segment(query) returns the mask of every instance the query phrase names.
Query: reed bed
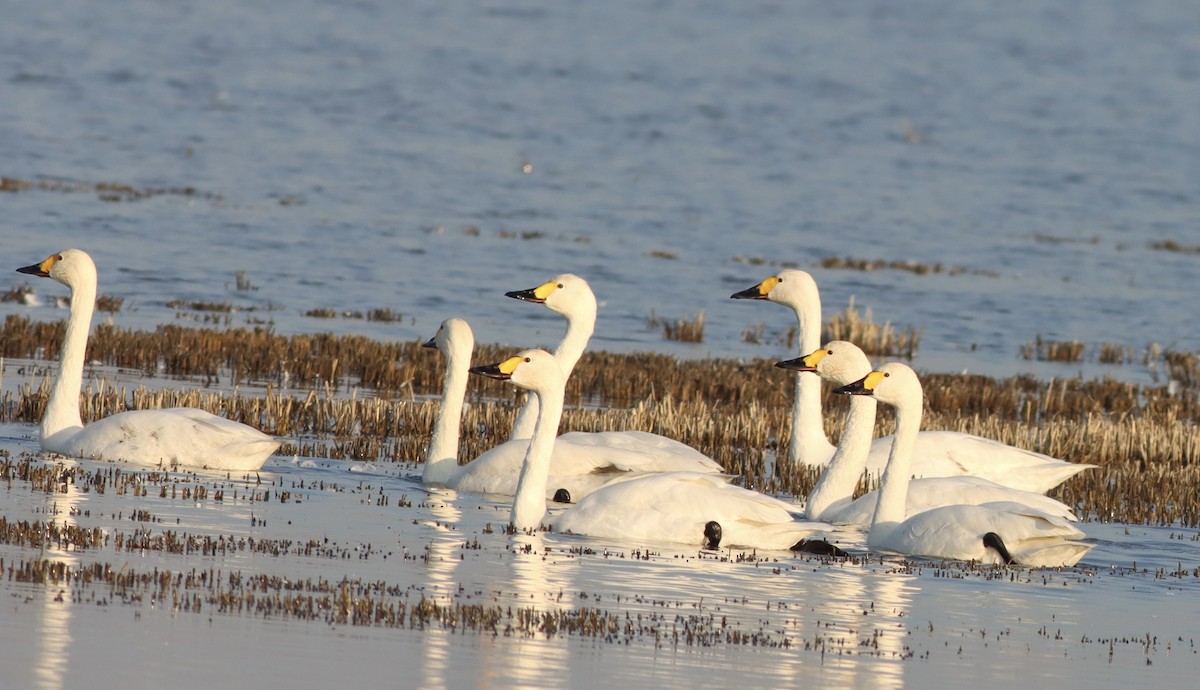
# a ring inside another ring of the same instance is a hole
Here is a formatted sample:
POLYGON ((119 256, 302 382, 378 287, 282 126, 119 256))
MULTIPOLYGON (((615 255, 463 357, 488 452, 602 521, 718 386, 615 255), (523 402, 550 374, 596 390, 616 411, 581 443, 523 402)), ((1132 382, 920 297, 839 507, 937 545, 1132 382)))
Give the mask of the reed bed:
POLYGON ((59 180, 33 180, 2 176, 0 180, 0 192, 9 193, 25 193, 33 191, 64 193, 90 192, 96 194, 101 201, 112 202, 138 201, 159 196, 176 196, 205 199, 216 202, 222 199, 221 195, 199 191, 191 187, 135 187, 127 184, 103 181, 96 183, 59 180))
POLYGON ((863 312, 859 312, 852 297, 845 311, 835 314, 823 328, 822 342, 833 340, 844 340, 856 343, 868 354, 881 356, 900 357, 911 360, 914 356, 919 345, 920 335, 916 329, 910 326, 899 332, 887 321, 881 325, 874 322, 872 309, 868 308, 863 312))
MULTIPOLYGON (((80 394, 85 422, 127 409, 191 406, 249 423, 285 440, 281 454, 419 464, 434 424, 443 368, 439 354, 414 342, 381 343, 354 336, 311 335, 280 337, 265 331, 219 331, 163 326, 151 332, 129 332, 98 326, 90 358, 150 374, 188 377, 192 384, 258 382, 265 386, 249 396, 223 387, 150 390, 95 384, 80 394)), ((1200 403, 1193 378, 1175 380, 1172 386, 1074 378, 1044 381, 1026 375, 999 379, 973 375, 928 374, 923 377, 927 406, 924 428, 962 430, 1073 461, 1099 465, 1062 486, 1053 494, 1094 519, 1136 523, 1200 525, 1200 403)), ((812 487, 817 473, 776 460, 788 448, 793 377, 773 367, 774 360, 677 360, 662 354, 585 353, 570 381, 562 430, 640 429, 670 436, 708 453, 749 486, 803 496, 812 487)), ((471 458, 507 437, 519 396, 510 384, 480 378, 471 380, 471 403, 464 412, 461 458, 471 458)), ((61 336, 61 324, 38 324, 9 316, 0 343, 0 356, 55 360, 61 336)), ((0 421, 36 423, 45 411, 51 370, 43 380, 0 397, 0 421)), ((825 391, 826 432, 836 440, 848 399, 825 391)), ((496 362, 511 354, 511 348, 478 347, 475 362, 496 362)), ((878 433, 890 433, 891 415, 884 412, 878 423, 878 433)))
POLYGON ((703 335, 705 320, 705 310, 701 310, 694 318, 684 318, 673 320, 658 316, 653 312, 646 317, 647 327, 652 330, 661 330, 664 339, 676 341, 698 343, 703 342, 703 335))

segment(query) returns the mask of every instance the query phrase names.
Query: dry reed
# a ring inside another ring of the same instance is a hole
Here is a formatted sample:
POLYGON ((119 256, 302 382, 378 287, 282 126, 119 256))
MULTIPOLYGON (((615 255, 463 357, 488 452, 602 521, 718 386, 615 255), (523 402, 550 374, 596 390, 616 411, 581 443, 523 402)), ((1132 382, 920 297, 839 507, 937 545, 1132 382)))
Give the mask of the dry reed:
MULTIPOLYGON (((251 395, 212 390, 148 390, 99 385, 82 392, 80 405, 86 421, 124 410, 190 405, 255 425, 286 440, 281 454, 380 461, 420 462, 439 406, 422 398, 439 394, 443 365, 437 352, 413 343, 380 343, 353 336, 311 335, 280 337, 265 331, 219 331, 163 326, 149 334, 99 326, 88 356, 105 364, 195 380, 266 384, 266 391, 251 395)), ((1195 431, 1200 419, 1196 377, 1178 374, 1174 386, 1069 379, 1042 381, 1026 375, 1002 379, 969 375, 925 374, 927 408, 924 428, 966 431, 1070 460, 1100 466, 1071 480, 1052 494, 1094 519, 1159 524, 1200 525, 1200 448, 1195 431)), ((801 495, 811 489, 816 473, 772 461, 788 445, 792 379, 773 367, 773 360, 678 360, 663 355, 590 352, 583 356, 569 384, 562 430, 640 429, 665 434, 707 452, 750 486, 801 495)), ((512 386, 485 379, 472 379, 471 403, 464 415, 461 458, 473 457, 505 437, 514 416, 516 396, 512 386)), ((10 315, 0 336, 0 356, 56 360, 62 324, 38 324, 10 315)), ((49 386, 45 380, 0 397, 0 422, 36 423, 44 412, 49 386)), ((839 436, 847 400, 825 392, 826 430, 832 439, 839 436)), ((512 352, 486 344, 477 349, 475 362, 497 361, 512 352)), ((890 414, 880 415, 879 433, 890 431, 890 414)), ((1195 358, 1180 358, 1177 368, 1196 366, 1195 358)))
POLYGON ((648 327, 652 329, 661 329, 664 339, 685 342, 699 343, 703 341, 703 334, 705 322, 705 315, 704 310, 700 310, 696 316, 690 319, 682 318, 674 321, 664 318, 657 317, 653 312, 646 319, 648 327))
POLYGON ((1085 345, 1078 341, 1052 341, 1043 339, 1039 333, 1034 342, 1023 345, 1020 349, 1020 356, 1027 360, 1035 360, 1068 363, 1078 363, 1084 360, 1085 345))
POLYGON ((867 354, 892 357, 902 357, 911 360, 915 355, 921 336, 916 329, 910 326, 899 332, 887 321, 881 325, 874 323, 872 310, 868 307, 863 314, 856 307, 852 297, 846 311, 833 315, 823 329, 822 342, 833 340, 846 340, 858 344, 867 354))

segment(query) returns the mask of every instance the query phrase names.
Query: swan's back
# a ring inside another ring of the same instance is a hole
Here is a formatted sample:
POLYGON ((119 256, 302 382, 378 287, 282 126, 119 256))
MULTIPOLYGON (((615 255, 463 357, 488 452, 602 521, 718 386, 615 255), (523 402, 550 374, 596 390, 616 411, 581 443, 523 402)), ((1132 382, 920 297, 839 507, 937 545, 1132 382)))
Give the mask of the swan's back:
MULTIPOLYGON (((924 430, 917 435, 912 467, 913 475, 920 477, 948 477, 968 475, 989 480, 998 484, 1021 490, 1045 493, 1081 471, 1094 467, 1093 465, 1069 462, 986 438, 966 433, 950 431, 924 430)), ((872 443, 866 470, 878 476, 886 466, 893 436, 883 436, 872 443)))
POLYGON ((1093 546, 1079 541, 1087 535, 1069 520, 1040 512, 1021 504, 1010 502, 993 502, 975 506, 959 505, 939 507, 913 516, 897 527, 879 547, 911 555, 1001 564, 1002 560, 997 552, 983 545, 982 536, 990 532, 1000 535, 1017 564, 1034 567, 1074 566, 1093 546))
POLYGON ((787 550, 801 540, 831 531, 830 525, 796 521, 794 514, 799 508, 778 499, 729 484, 720 475, 684 472, 647 475, 606 485, 553 519, 554 530, 597 537, 655 543, 704 544, 704 526, 710 521, 720 522, 723 532, 722 546, 787 550))
POLYGON ((279 446, 278 440, 249 426, 194 408, 167 408, 156 410, 138 410, 119 413, 93 422, 67 438, 50 438, 44 446, 46 450, 70 456, 101 460, 125 461, 146 465, 201 467, 215 470, 236 471, 250 471, 259 469, 279 446))
MULTIPOLYGON (((906 499, 906 515, 910 516, 941 506, 958 504, 977 505, 999 501, 1009 501, 1030 507, 1040 512, 1069 520, 1078 520, 1070 508, 1061 502, 1040 493, 1010 488, 982 478, 970 476, 932 477, 915 479, 910 482, 906 499)), ((870 524, 879 494, 878 490, 872 490, 850 503, 843 502, 833 505, 819 516, 822 520, 838 523, 864 525, 870 524)))

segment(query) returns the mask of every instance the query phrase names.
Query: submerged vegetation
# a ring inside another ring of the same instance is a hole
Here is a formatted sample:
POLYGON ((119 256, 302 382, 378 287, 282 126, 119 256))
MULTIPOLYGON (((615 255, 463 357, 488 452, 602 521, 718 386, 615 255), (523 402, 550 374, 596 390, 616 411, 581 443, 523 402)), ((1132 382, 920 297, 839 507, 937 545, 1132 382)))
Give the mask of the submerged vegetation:
MULTIPOLYGON (((262 329, 195 329, 166 324, 152 332, 123 330, 101 323, 89 344, 89 362, 188 381, 190 388, 154 390, 90 384, 81 397, 84 419, 91 420, 125 410, 189 405, 249 423, 286 440, 280 454, 390 462, 420 462, 433 427, 444 366, 438 353, 415 342, 380 342, 361 337, 324 334, 279 336, 262 329)), ((1067 482, 1052 494, 1094 519, 1157 524, 1200 525, 1200 404, 1196 356, 1168 353, 1162 358, 1172 376, 1171 386, 1073 379, 1044 382, 1025 375, 1001 379, 966 375, 928 374, 923 377, 927 406, 924 428, 970 432, 1066 459, 1100 466, 1067 482)), ((771 462, 775 452, 788 446, 793 378, 773 368, 774 360, 709 359, 681 362, 667 355, 590 352, 584 355, 569 382, 562 430, 642 429, 671 436, 710 454, 751 487, 798 494, 809 491, 817 473, 771 462)), ((472 458, 505 437, 515 414, 516 392, 501 382, 473 378, 463 424, 461 458, 472 458)), ((57 360, 63 325, 9 316, 0 332, 0 357, 57 360)), ((48 400, 51 369, 42 370, 42 380, 0 398, 0 421, 38 422, 48 400)), ((826 394, 826 431, 835 439, 840 433, 846 400, 826 394)), ((484 345, 476 348, 475 361, 492 361, 508 353, 506 348, 484 345)), ((878 432, 890 432, 890 415, 883 414, 878 432)))

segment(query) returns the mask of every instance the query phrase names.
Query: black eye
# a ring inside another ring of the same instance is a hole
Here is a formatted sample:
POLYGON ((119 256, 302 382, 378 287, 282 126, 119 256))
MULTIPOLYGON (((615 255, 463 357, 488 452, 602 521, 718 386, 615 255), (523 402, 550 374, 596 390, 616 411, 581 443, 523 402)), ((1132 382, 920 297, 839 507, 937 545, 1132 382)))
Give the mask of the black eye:
POLYGON ((564 288, 564 284, 560 283, 558 283, 557 286, 558 289, 560 289, 564 288))
POLYGON ((886 372, 884 374, 885 378, 888 377, 890 377, 890 373, 886 372))
POLYGON ((526 357, 525 359, 524 357, 524 362, 531 362, 531 358, 530 357, 526 357))
POLYGON ((58 254, 57 256, 57 260, 60 261, 64 260, 63 259, 63 255, 62 254, 58 254))
POLYGON ((826 353, 828 355, 833 355, 835 351, 831 350, 827 350, 826 353))
POLYGON ((777 277, 777 282, 784 282, 784 281, 783 277, 777 277))

